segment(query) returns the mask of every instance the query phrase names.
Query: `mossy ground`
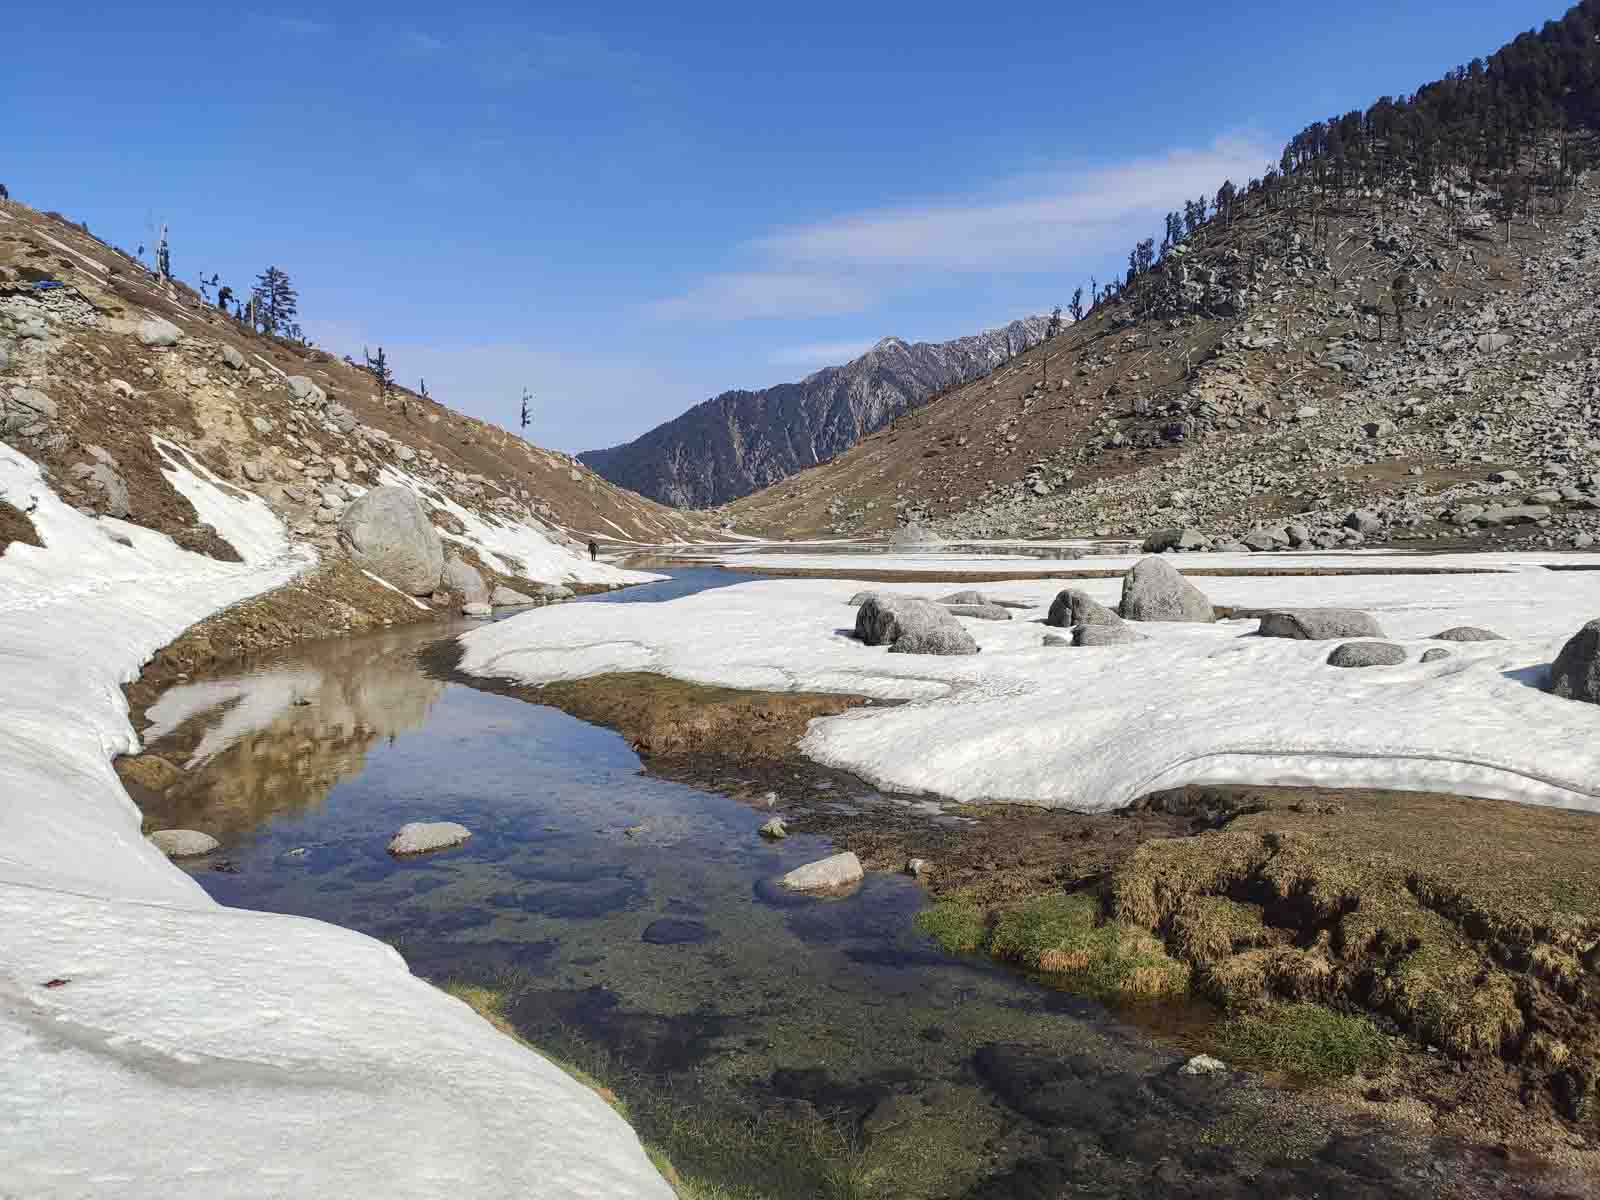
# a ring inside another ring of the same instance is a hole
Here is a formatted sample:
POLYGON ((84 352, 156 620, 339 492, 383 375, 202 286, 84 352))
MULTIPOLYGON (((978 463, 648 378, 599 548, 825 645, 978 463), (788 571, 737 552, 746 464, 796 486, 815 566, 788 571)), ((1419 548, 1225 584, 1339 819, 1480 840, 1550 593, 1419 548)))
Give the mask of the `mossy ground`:
POLYGON ((1096 881, 1000 904, 976 893, 946 895, 919 922, 951 951, 981 950, 1031 969, 1057 974, 1079 990, 1123 1000, 1192 992, 1219 1006, 1223 1015, 1213 1034, 1216 1050, 1247 1064, 1320 1079, 1366 1069, 1385 1060, 1386 1031, 1459 1062, 1505 1062, 1568 1121, 1593 1123, 1600 1066, 1600 871, 1600 818, 1589 814, 1429 794, 1255 790, 1249 808, 1198 822, 1198 833, 1145 840, 1096 881))

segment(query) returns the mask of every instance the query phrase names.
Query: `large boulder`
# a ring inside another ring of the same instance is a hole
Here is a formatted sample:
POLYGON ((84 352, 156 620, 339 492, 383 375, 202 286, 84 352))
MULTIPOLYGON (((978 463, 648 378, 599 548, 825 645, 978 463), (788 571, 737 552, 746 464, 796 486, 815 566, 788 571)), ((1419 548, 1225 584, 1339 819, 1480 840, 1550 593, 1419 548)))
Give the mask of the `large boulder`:
POLYGON ((1258 526, 1241 538, 1241 542, 1253 552, 1269 552, 1287 547, 1291 540, 1286 530, 1281 526, 1258 526))
POLYGON ((1405 661, 1406 653, 1403 647, 1392 643, 1375 641, 1346 642, 1335 648, 1328 657, 1327 663, 1332 666, 1346 668, 1360 668, 1399 665, 1405 661))
POLYGON ((442 573, 441 585, 444 589, 461 594, 464 604, 485 603, 489 600, 489 591, 478 569, 453 554, 446 557, 442 573))
POLYGON ((1123 623, 1115 613, 1101 605, 1081 589, 1069 588, 1057 593, 1045 620, 1046 625, 1065 628, 1070 628, 1081 625, 1098 625, 1117 626, 1123 623))
POLYGON ((175 325, 165 319, 153 318, 142 322, 138 327, 137 335, 140 342, 147 347, 168 347, 176 345, 182 336, 182 331, 175 325))
POLYGON ((1155 531, 1146 538, 1142 548, 1144 553, 1153 554, 1169 551, 1199 551, 1208 548, 1209 541, 1204 534, 1195 529, 1174 527, 1155 531))
POLYGON ((353 562, 411 595, 431 594, 440 584, 444 563, 443 545, 420 500, 409 490, 391 485, 371 489, 345 509, 338 522, 338 540, 353 562))
POLYGON ((1600 618, 1589 622, 1565 644, 1552 667, 1549 689, 1553 694, 1564 698, 1600 704, 1600 618))
POLYGON ((858 607, 855 628, 856 636, 868 645, 889 645, 890 652, 944 655, 977 654, 978 647, 972 637, 946 608, 926 600, 887 594, 872 594, 858 607))
POLYGON ((1303 608, 1265 612, 1260 616, 1259 636, 1305 640, 1328 640, 1365 637, 1382 638, 1386 636, 1372 615, 1357 610, 1338 608, 1303 608))
POLYGON ((1174 622, 1211 622, 1215 615, 1209 600, 1165 560, 1153 556, 1141 560, 1124 576, 1119 615, 1128 620, 1174 622))

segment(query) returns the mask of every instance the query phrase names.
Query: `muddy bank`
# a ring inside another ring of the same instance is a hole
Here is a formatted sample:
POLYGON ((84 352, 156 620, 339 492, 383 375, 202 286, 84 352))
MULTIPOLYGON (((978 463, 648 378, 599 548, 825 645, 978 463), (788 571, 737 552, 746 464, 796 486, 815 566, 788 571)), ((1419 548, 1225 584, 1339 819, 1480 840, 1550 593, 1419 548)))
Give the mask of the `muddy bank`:
POLYGON ((1351 1104, 1469 1140, 1600 1167, 1600 1034, 1600 887, 1588 865, 1600 858, 1600 816, 1420 793, 1260 787, 1183 788, 1150 796, 1117 814, 1074 814, 1010 805, 937 805, 919 797, 884 797, 853 776, 811 763, 794 749, 809 719, 868 702, 860 698, 710 689, 650 675, 605 676, 538 687, 460 676, 453 642, 425 654, 427 669, 441 677, 548 705, 617 730, 635 746, 650 774, 711 789, 784 817, 791 831, 825 835, 875 870, 900 871, 914 857, 932 864, 924 883, 938 903, 926 928, 951 950, 991 954, 1066 988, 1098 995, 1186 1050, 1209 1049, 1277 1076, 1324 1084, 1351 1104), (1176 1000, 1199 1007, 1175 1023, 1165 1011, 1133 1011, 1176 1000))

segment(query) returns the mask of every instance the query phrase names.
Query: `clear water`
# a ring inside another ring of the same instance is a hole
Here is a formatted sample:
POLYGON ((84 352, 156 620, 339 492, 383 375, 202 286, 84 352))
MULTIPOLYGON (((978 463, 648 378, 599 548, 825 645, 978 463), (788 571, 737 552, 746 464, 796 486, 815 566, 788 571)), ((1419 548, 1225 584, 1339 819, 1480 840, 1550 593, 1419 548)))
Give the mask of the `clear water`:
MULTIPOLYGON (((873 873, 851 897, 822 900, 786 895, 772 883, 784 870, 831 852, 821 839, 801 835, 773 845, 757 835, 768 809, 647 776, 623 738, 553 709, 424 677, 412 655, 450 631, 435 627, 304 646, 171 689, 152 710, 148 749, 187 767, 183 783, 145 808, 155 825, 201 828, 223 839, 221 851, 188 867, 221 903, 325 919, 394 943, 418 973, 437 980, 517 981, 516 1025, 533 1038, 600 1046, 618 1066, 690 1097, 716 1096, 743 1112, 822 1113, 840 1128, 852 1162, 883 1196, 1054 1194, 982 1180, 986 1177, 1092 1180, 1104 1195, 1152 1195, 1151 1167, 1209 1139, 1248 1138, 1264 1120, 1324 1127, 1314 1113, 1280 1114, 1276 1096, 1256 1082, 1194 1083, 1172 1092, 1177 1055, 1109 1019, 1099 1007, 978 961, 947 957, 912 924, 926 896, 911 878, 873 873), (474 833, 462 848, 400 861, 385 853, 389 836, 408 820, 458 820, 474 833)), ((657 584, 590 600, 644 604, 745 579, 716 569, 693 569, 657 584)), ((1240 1173, 1230 1157, 1196 1170, 1230 1180, 1240 1173)))

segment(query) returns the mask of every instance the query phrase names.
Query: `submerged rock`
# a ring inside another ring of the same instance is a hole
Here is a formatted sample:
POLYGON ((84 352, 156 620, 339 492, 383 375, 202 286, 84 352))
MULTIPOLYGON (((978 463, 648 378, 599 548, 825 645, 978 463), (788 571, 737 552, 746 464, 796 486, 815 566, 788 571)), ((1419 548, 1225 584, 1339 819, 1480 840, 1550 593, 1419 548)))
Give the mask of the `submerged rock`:
POLYGON ((856 636, 868 645, 889 644, 890 652, 947 655, 976 654, 978 645, 951 613, 940 605, 925 600, 874 593, 858 609, 855 627, 856 636))
POLYGON ((1600 704, 1600 618, 1589 622, 1566 643, 1552 666, 1549 690, 1555 695, 1569 699, 1600 704))
POLYGON ((409 822, 402 826, 388 843, 387 851, 392 855, 401 856, 430 852, 462 844, 471 836, 471 832, 464 826, 454 822, 409 822))
POLYGON ((1129 620, 1168 622, 1211 622, 1215 615, 1211 604, 1204 594, 1182 576, 1171 564, 1160 558, 1148 557, 1137 563, 1124 577, 1120 608, 1122 618, 1129 620))
POLYGON ((1261 614, 1259 636, 1303 640, 1329 640, 1358 637, 1382 638, 1386 635, 1372 616, 1358 610, 1338 608, 1304 608, 1271 611, 1261 614))
POLYGON ((220 842, 215 838, 201 831, 185 829, 168 829, 151 833, 149 841, 170 858, 182 858, 202 856, 211 853, 220 847, 220 842))
POLYGON ((759 832, 762 836, 779 841, 787 837, 786 823, 781 816, 774 816, 760 826, 759 832))
POLYGON ((641 938, 646 944, 663 945, 701 944, 716 936, 715 932, 701 922, 671 918, 663 918, 651 922, 642 933, 641 938))
POLYGON ((865 876, 860 861, 854 853, 846 851, 796 868, 783 876, 781 882, 788 889, 804 891, 826 891, 846 888, 859 882, 865 876))
POLYGON ((1364 641, 1346 643, 1335 648, 1327 658, 1327 663, 1332 666, 1346 668, 1358 668, 1399 665, 1405 661, 1406 653, 1403 647, 1387 642, 1364 641))

